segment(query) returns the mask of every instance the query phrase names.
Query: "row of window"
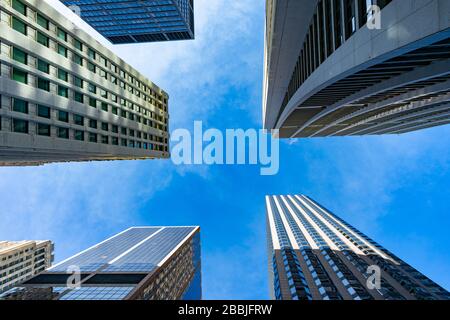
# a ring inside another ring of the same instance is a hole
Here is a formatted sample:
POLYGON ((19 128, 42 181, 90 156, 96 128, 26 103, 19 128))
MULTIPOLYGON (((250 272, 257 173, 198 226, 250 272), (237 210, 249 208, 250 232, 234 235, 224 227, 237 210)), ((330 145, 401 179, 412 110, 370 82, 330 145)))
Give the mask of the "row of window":
MULTIPOLYGON (((161 130, 167 130, 167 119, 151 111, 134 104, 126 99, 120 99, 120 103, 122 107, 126 107, 153 119, 160 123, 153 123, 153 120, 137 115, 129 111, 128 118, 130 119, 161 130)), ((72 99, 79 103, 86 103, 90 106, 96 108, 100 104, 101 109, 106 112, 111 111, 114 115, 119 115, 119 108, 115 106, 111 106, 107 103, 96 99, 90 96, 85 95, 81 92, 73 90, 72 99)), ((97 86, 82 79, 76 76, 71 76, 71 84, 81 89, 87 88, 88 92, 92 94, 99 94, 102 98, 106 99, 110 98, 114 103, 119 103, 119 98, 114 94, 108 92, 102 89, 98 90, 97 86)), ((28 65, 29 58, 27 53, 17 47, 12 47, 11 54, 14 61, 28 65)), ((13 68, 12 73, 12 79, 28 85, 28 73, 17 68, 13 68)), ((38 76, 36 83, 37 88, 50 92, 51 88, 51 84, 50 80, 38 76)), ((36 64, 39 71, 50 74, 50 64, 40 59, 36 59, 36 64)), ((55 67, 57 71, 57 78, 62 81, 69 83, 69 73, 63 69, 55 67)), ((63 85, 57 84, 56 89, 58 95, 69 99, 69 88, 63 85)), ((127 111, 121 109, 120 116, 127 117, 127 111)))
MULTIPOLYGON (((66 46, 71 44, 75 49, 81 53, 85 53, 88 59, 86 59, 75 51, 72 52, 72 61, 80 65, 85 65, 92 72, 97 73, 103 78, 108 79, 108 72, 102 68, 108 69, 113 72, 110 74, 109 79, 112 83, 121 87, 133 93, 138 97, 142 96, 144 100, 153 103, 163 110, 167 111, 167 107, 153 100, 157 99, 167 105, 167 98, 159 94, 134 77, 118 67, 93 49, 84 44, 82 41, 73 36, 69 36, 67 32, 61 28, 57 26, 55 37, 65 44, 57 43, 56 48, 58 53, 68 58, 68 50, 66 46), (90 61, 98 62, 103 68, 99 67, 90 61), (118 78, 120 78, 132 84, 128 85, 118 78), (70 37, 73 41, 68 41, 70 37), (147 92, 149 95, 147 98, 147 92)), ((14 29, 26 35, 29 33, 27 31, 28 25, 21 20, 12 16, 12 25, 14 29)), ((35 20, 38 25, 46 30, 50 30, 50 20, 45 17, 40 13, 36 13, 32 15, 35 16, 35 20)), ((24 16, 29 16, 27 6, 22 2, 18 0, 12 0, 12 8, 24 16)), ((47 47, 50 47, 50 38, 43 33, 37 30, 36 37, 37 42, 47 47)))
MULTIPOLYGON (((108 122, 101 122, 95 119, 90 119, 77 114, 72 114, 72 123, 81 126, 85 126, 87 120, 88 127, 94 129, 100 129, 106 132, 110 131, 114 134, 128 135, 131 137, 162 143, 167 143, 167 139, 149 134, 140 131, 107 123, 108 122)), ((29 114, 29 103, 24 100, 13 98, 11 110, 15 112, 29 114)), ((43 105, 36 105, 36 115, 42 118, 51 119, 51 108, 43 105)), ((69 123, 69 113, 58 109, 56 121, 57 120, 61 122, 69 123)), ((46 130, 44 125, 41 125, 42 129, 42 135, 46 135, 46 130)), ((0 128, 1 130, 1 123, 0 128)))
MULTIPOLYGON (((67 87, 58 84, 56 87, 56 95, 69 99, 71 98, 78 103, 87 103, 91 107, 95 108, 99 107, 103 112, 110 112, 115 115, 137 122, 150 127, 164 131, 167 131, 167 125, 147 118, 134 113, 100 101, 100 102, 96 99, 85 95, 78 91, 71 90, 67 87), (73 95, 70 95, 71 91, 73 95)), ((11 79, 24 84, 29 84, 29 74, 19 68, 13 67, 11 73, 11 79)), ((39 89, 49 92, 51 91, 51 82, 48 80, 43 78, 37 77, 36 86, 39 89)), ((155 115, 157 118, 161 119, 162 117, 155 115)), ((166 124, 168 119, 163 119, 166 124)))
POLYGON ((382 9, 393 0, 320 0, 312 20, 290 82, 282 104, 281 113, 297 90, 322 63, 360 28, 364 26, 372 15, 371 5, 376 5, 382 9))
MULTIPOLYGON (((150 150, 163 151, 167 152, 168 150, 167 146, 158 145, 151 143, 126 139, 113 136, 104 135, 100 135, 96 133, 82 130, 73 130, 73 134, 74 140, 81 141, 85 141, 93 143, 110 144, 112 145, 150 150)), ((21 119, 11 118, 11 132, 17 133, 30 134, 29 125, 29 121, 21 119)), ((42 136, 51 137, 51 125, 42 123, 36 123, 36 135, 42 136)), ((64 127, 56 127, 56 137, 62 139, 70 139, 69 131, 71 129, 64 127)))

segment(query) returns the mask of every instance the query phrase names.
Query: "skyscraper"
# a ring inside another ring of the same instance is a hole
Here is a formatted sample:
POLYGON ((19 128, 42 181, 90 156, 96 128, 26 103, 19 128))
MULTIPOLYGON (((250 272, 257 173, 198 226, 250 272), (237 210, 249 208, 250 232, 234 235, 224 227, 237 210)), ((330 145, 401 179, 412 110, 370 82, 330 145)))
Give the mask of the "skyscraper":
POLYGON ((414 300, 450 299, 450 293, 362 233, 308 197, 302 195, 294 196, 266 196, 267 216, 267 226, 270 287, 272 298, 280 300, 414 300))
POLYGON ((450 39, 449 0, 420 1, 410 0, 267 0, 266 36, 263 105, 264 128, 269 129, 279 129, 280 138, 288 138, 398 134, 450 123, 450 39))
POLYGON ((54 246, 52 242, 47 240, 48 241, 0 241, 0 293, 27 280, 43 271, 50 266, 54 258, 53 254, 54 246))
POLYGON ((22 285, 9 290, 0 296, 0 300, 156 300, 174 300, 178 299, 193 300, 200 300, 202 296, 201 281, 201 266, 200 227, 134 227, 117 234, 110 238, 61 262, 39 275, 26 282, 22 285))
POLYGON ((164 0, 142 1, 84 0, 59 0, 78 14, 89 24, 101 34, 115 44, 181 40, 194 39, 194 0, 164 0))
POLYGON ((162 90, 86 33, 74 25, 44 1, 32 0, 0 0, 0 45, 0 165, 36 165, 53 162, 103 160, 168 158, 168 95, 162 90))

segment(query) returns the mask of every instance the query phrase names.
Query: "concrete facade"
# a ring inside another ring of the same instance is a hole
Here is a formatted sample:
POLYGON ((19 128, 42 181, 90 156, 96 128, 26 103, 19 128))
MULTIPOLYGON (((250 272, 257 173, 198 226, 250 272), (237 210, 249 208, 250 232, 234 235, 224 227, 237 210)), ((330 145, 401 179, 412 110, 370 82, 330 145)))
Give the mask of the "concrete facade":
POLYGON ((54 244, 50 241, 0 241, 0 292, 22 283, 43 271, 50 266, 54 259, 53 253, 54 249, 54 244))
POLYGON ((450 60, 450 3, 445 0, 420 1, 412 0, 386 0, 363 1, 322 0, 317 1, 267 0, 266 53, 263 111, 265 129, 280 129, 280 137, 285 138, 403 133, 424 128, 445 124, 449 122, 450 60), (367 11, 369 2, 381 8, 380 16, 375 15, 377 11, 367 11), (380 28, 372 28, 372 23, 380 21, 380 28))
POLYGON ((103 160, 169 158, 168 143, 168 94, 162 90, 86 33, 74 25, 45 2, 34 0, 1 0, 0 55, 0 93, 1 97, 0 120, 0 165, 37 165, 52 162, 103 160))
POLYGON ((288 196, 266 196, 269 270, 270 292, 273 299, 283 300, 450 300, 450 293, 440 286, 331 212, 308 197, 302 195, 288 196), (380 270, 377 280, 374 276, 374 270, 380 270))

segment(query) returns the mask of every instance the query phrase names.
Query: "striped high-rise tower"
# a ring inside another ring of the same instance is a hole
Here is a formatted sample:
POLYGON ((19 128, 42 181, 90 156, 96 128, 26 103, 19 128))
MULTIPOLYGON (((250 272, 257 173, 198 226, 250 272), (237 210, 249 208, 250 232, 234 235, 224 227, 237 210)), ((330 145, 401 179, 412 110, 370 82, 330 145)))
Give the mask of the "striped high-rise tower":
POLYGON ((268 235, 269 261, 269 273, 272 299, 281 300, 415 300, 450 299, 450 293, 362 233, 308 197, 307 196, 266 196, 268 235))

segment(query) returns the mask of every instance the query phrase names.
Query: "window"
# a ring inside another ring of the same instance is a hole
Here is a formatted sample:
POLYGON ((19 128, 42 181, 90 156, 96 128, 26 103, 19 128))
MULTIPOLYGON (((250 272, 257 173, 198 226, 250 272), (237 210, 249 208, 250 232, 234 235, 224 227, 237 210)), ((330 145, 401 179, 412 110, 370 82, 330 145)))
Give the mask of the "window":
POLYGON ((97 90, 95 85, 94 85, 90 83, 89 82, 88 91, 95 94, 97 90))
POLYGON ((129 135, 133 137, 135 136, 135 131, 130 129, 129 131, 129 135))
POLYGON ((43 28, 48 30, 49 28, 49 21, 44 17, 40 14, 38 13, 36 17, 37 24, 39 25, 43 28))
POLYGON ((13 99, 13 106, 12 110, 16 112, 18 112, 28 114, 29 110, 28 106, 28 102, 20 99, 13 99))
POLYGON ((100 62, 103 66, 107 67, 108 66, 107 61, 103 56, 100 56, 100 62))
POLYGON ((27 35, 27 28, 26 24, 22 21, 15 17, 12 17, 12 25, 13 29, 25 35, 27 35))
POLYGON ((109 125, 110 124, 106 123, 103 122, 101 126, 102 126, 102 130, 105 131, 109 131, 109 125))
POLYGON ((63 86, 58 85, 58 95, 63 97, 68 98, 68 88, 63 86))
POLYGON ((112 137, 112 144, 117 146, 118 145, 118 141, 119 141, 117 137, 112 137))
POLYGON ((84 133, 83 131, 75 130, 74 132, 74 136, 75 140, 82 141, 84 141, 84 133))
POLYGON ((12 79, 19 82, 26 84, 28 84, 28 74, 25 72, 16 68, 13 68, 12 75, 12 79))
POLYGON ((80 103, 84 103, 84 95, 82 93, 78 92, 74 92, 74 99, 75 101, 80 103))
POLYGON ((12 124, 12 131, 18 133, 23 133, 28 134, 29 130, 28 121, 17 119, 13 119, 12 124))
POLYGON ((122 146, 126 147, 127 145, 127 139, 123 139, 122 137, 121 142, 121 146, 122 146))
POLYGON ((89 135, 89 142, 96 143, 97 143, 97 134, 95 133, 90 132, 89 135))
POLYGON ((111 111, 114 115, 118 115, 118 108, 114 106, 113 106, 111 111))
POLYGON ((82 79, 75 76, 73 76, 73 84, 78 87, 83 88, 83 81, 82 79))
POLYGON ((100 69, 100 76, 105 79, 107 80, 107 75, 106 71, 105 71, 102 69, 100 69))
POLYGON ((107 91, 106 91, 102 89, 101 89, 100 93, 101 97, 105 98, 106 100, 108 98, 108 94, 107 91))
POLYGON ((109 144, 109 137, 107 136, 103 135, 102 134, 101 139, 102 144, 109 144))
POLYGON ((59 121, 68 123, 69 121, 69 116, 68 112, 62 111, 58 111, 58 119, 59 121))
POLYGON ((58 53, 63 56, 67 58, 67 48, 66 48, 60 44, 58 44, 58 53))
POLYGON ((123 127, 121 129, 121 134, 123 135, 127 135, 127 129, 123 127))
POLYGON ((50 81, 47 80, 43 78, 38 78, 37 86, 39 89, 44 90, 49 92, 50 90, 50 81))
POLYGON ((97 120, 90 119, 89 122, 89 127, 92 128, 97 129, 97 120))
POLYGON ((26 16, 26 7, 22 2, 17 0, 13 0, 12 3, 12 7, 21 14, 26 16))
POLYGON ((111 76, 111 82, 116 85, 117 85, 117 78, 115 76, 111 76))
POLYGON ((63 81, 68 82, 68 73, 65 71, 61 69, 58 69, 58 78, 63 81))
POLYGON ((13 47, 13 58, 14 60, 24 64, 28 64, 28 54, 23 51, 17 48, 13 47))
POLYGON ((67 33, 63 30, 59 28, 58 27, 57 33, 57 37, 62 40, 65 41, 67 41, 67 33))
POLYGON ((37 107, 37 114, 40 118, 41 117, 49 119, 51 118, 50 108, 45 106, 39 105, 37 107))
POLYGON ((121 116, 125 118, 127 117, 127 112, 123 110, 121 110, 121 116))
POLYGON ((93 72, 94 73, 96 72, 96 68, 95 64, 94 64, 90 62, 89 61, 87 66, 89 71, 93 72))
POLYGON ((74 124, 82 126, 84 126, 84 117, 79 115, 74 114, 73 117, 74 124))
POLYGON ((82 42, 77 39, 75 39, 74 37, 73 42, 74 47, 80 51, 83 51, 83 46, 82 42))
POLYGON ((73 62, 81 66, 83 66, 83 60, 81 56, 77 54, 74 53, 73 56, 73 62))
POLYGON ((46 136, 50 137, 51 133, 50 125, 38 123, 37 126, 37 135, 46 136))
POLYGON ((97 100, 93 98, 90 97, 89 100, 89 106, 96 108, 97 106, 97 100))
POLYGON ((57 134, 58 138, 67 139, 69 139, 69 129, 67 128, 58 127, 57 130, 57 134))
POLYGON ((45 35, 39 31, 37 33, 37 42, 47 47, 49 47, 49 38, 45 35))
POLYGON ((42 60, 38 60, 37 65, 38 70, 46 73, 49 74, 50 68, 49 69, 49 64, 42 60))
POLYGON ((88 55, 91 59, 95 60, 96 58, 96 53, 93 49, 89 48, 88 51, 88 55))
POLYGON ((112 125, 112 132, 114 133, 118 133, 118 126, 116 125, 112 125))
POLYGON ((101 104, 101 108, 102 110, 107 112, 108 110, 108 104, 103 102, 101 104))

